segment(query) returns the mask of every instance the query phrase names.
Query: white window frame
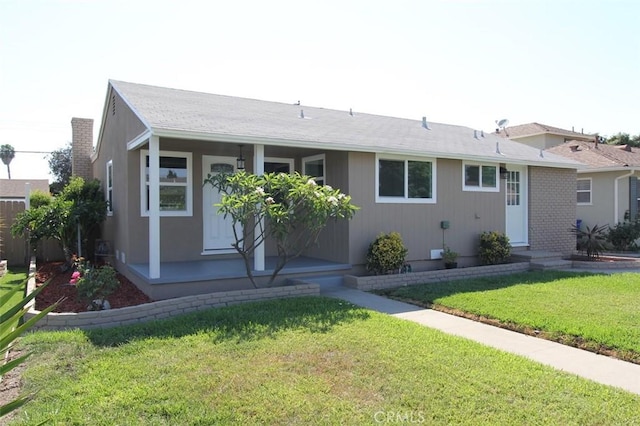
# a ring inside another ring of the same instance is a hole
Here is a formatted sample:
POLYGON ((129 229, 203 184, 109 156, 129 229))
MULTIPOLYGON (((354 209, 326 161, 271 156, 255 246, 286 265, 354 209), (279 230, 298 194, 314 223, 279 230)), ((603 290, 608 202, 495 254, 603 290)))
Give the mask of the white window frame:
MULTIPOLYGON (((159 186, 177 186, 186 187, 186 210, 182 211, 159 211, 160 217, 188 217, 193 215, 193 203, 192 176, 193 172, 192 153, 188 152, 168 151, 159 151, 159 157, 170 157, 185 158, 187 165, 187 183, 176 183, 162 182, 159 186)), ((146 166, 146 159, 149 154, 149 150, 141 150, 140 159, 140 208, 142 217, 149 217, 149 212, 147 209, 147 185, 145 172, 146 166)))
POLYGON ((576 204, 579 205, 592 205, 593 201, 593 186, 592 178, 588 177, 590 178, 578 178, 576 182, 576 204), (589 193, 589 202, 577 202, 577 193, 589 193), (578 181, 589 181, 589 189, 587 190, 579 190, 577 187, 578 181))
POLYGON ((289 172, 290 174, 295 172, 294 162, 294 158, 274 157, 265 157, 264 161, 265 165, 267 163, 285 163, 289 165, 289 172))
POLYGON ((388 155, 382 155, 376 154, 375 163, 375 184, 374 188, 375 194, 375 203, 416 204, 435 204, 437 201, 437 162, 436 158, 422 157, 415 157, 388 155), (379 160, 404 161, 404 197, 379 196, 379 160), (431 198, 408 198, 409 187, 408 178, 408 161, 419 162, 428 162, 432 164, 431 198))
POLYGON ((326 159, 325 154, 319 154, 302 158, 302 174, 311 176, 315 178, 316 182, 322 185, 326 185, 327 183, 326 174, 327 176, 326 163, 326 159), (306 164, 313 161, 317 161, 318 160, 322 160, 324 176, 315 176, 311 175, 306 172, 306 164), (318 180, 322 180, 322 183, 319 183, 318 180))
POLYGON ((107 202, 107 215, 112 217, 113 213, 113 160, 109 160, 106 164, 106 179, 105 185, 106 189, 105 194, 107 202))
POLYGON ((500 169, 499 164, 491 163, 467 162, 463 161, 462 166, 462 190, 472 192, 500 192, 500 169), (491 167, 495 168, 496 173, 495 177, 496 181, 496 187, 486 187, 482 186, 482 167, 491 167), (466 185, 466 166, 477 166, 479 169, 479 179, 478 186, 472 186, 466 185))

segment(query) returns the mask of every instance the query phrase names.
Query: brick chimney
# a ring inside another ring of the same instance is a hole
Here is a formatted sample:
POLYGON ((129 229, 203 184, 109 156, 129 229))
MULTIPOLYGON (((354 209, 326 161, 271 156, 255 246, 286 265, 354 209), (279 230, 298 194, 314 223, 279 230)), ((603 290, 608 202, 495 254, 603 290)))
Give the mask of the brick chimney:
POLYGON ((74 117, 71 121, 72 129, 72 175, 81 177, 86 180, 93 180, 93 174, 91 160, 90 158, 93 152, 93 119, 79 118, 74 117))

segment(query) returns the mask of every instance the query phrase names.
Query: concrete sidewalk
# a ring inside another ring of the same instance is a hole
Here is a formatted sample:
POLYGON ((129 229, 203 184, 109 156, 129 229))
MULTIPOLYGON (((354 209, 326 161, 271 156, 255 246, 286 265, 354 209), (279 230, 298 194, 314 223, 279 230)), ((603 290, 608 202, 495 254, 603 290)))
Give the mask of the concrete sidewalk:
POLYGON ((444 313, 389 299, 369 293, 341 286, 341 278, 335 277, 316 280, 321 286, 321 295, 342 299, 357 305, 427 326, 454 335, 463 337, 510 353, 517 354, 566 372, 572 373, 599 383, 620 388, 640 395, 640 365, 622 361, 546 340, 484 324, 444 313))

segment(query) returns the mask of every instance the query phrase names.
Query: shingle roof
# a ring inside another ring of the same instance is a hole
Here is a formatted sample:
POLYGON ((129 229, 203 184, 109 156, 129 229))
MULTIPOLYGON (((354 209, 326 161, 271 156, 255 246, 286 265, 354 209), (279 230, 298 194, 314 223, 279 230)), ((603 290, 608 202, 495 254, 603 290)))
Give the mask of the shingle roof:
POLYGON ((626 145, 609 145, 600 143, 596 146, 594 142, 576 141, 569 141, 563 144, 553 147, 545 151, 562 156, 587 165, 589 169, 633 168, 640 167, 640 149, 631 147, 626 145))
POLYGON ((26 192, 26 183, 30 183, 30 191, 38 190, 49 193, 49 182, 45 179, 0 179, 0 198, 25 198, 26 192))
POLYGON ((593 140, 594 135, 580 133, 575 131, 567 130, 534 122, 525 124, 508 127, 506 129, 500 129, 498 134, 503 137, 508 137, 513 139, 547 133, 573 138, 577 140, 593 140))
POLYGON ((437 156, 443 158, 471 158, 483 161, 506 162, 575 168, 576 164, 566 158, 550 154, 540 157, 540 150, 491 134, 474 137, 474 130, 467 127, 429 122, 430 130, 423 128, 421 120, 413 120, 361 113, 335 110, 180 90, 130 83, 111 80, 110 84, 116 90, 151 131, 160 136, 188 137, 197 135, 199 139, 223 140, 227 136, 236 142, 243 139, 250 143, 261 143, 285 146, 298 146, 328 149, 401 154, 421 156, 437 156), (305 118, 300 118, 301 110, 305 118), (496 153, 498 143, 500 153, 496 153))

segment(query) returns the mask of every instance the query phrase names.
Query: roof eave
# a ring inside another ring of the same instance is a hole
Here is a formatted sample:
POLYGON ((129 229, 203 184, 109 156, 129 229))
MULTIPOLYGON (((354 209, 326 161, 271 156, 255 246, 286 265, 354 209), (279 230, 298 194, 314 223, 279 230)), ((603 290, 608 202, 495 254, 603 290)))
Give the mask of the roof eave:
POLYGON ((593 168, 593 167, 581 169, 578 170, 578 173, 594 173, 615 172, 640 172, 640 167, 638 166, 627 167, 621 166, 616 166, 614 167, 609 167, 593 168))
POLYGON ((482 161, 496 163, 504 163, 570 169, 576 169, 583 166, 577 163, 567 163, 545 160, 530 160, 513 158, 500 154, 481 156, 468 154, 437 152, 439 151, 414 151, 400 150, 391 148, 374 150, 347 144, 324 143, 317 141, 308 141, 273 138, 254 136, 199 132, 171 129, 153 128, 144 132, 127 144, 128 150, 135 150, 141 148, 151 135, 167 138, 183 139, 240 144, 256 144, 291 147, 292 143, 301 148, 319 148, 340 151, 379 153, 394 155, 415 155, 425 157, 431 157, 472 161, 482 161))

